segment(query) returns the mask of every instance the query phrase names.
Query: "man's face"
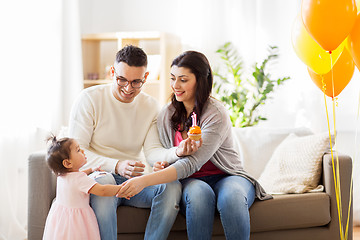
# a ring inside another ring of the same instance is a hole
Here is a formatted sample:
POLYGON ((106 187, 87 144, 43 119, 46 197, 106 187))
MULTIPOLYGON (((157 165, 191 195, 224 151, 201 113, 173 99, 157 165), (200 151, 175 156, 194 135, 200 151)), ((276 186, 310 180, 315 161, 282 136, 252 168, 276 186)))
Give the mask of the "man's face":
POLYGON ((129 103, 133 101, 136 96, 140 93, 142 88, 135 88, 132 86, 136 86, 135 82, 144 81, 145 84, 148 73, 145 66, 140 67, 130 66, 127 63, 121 62, 114 65, 115 70, 113 78, 114 79, 114 83, 112 91, 115 98, 120 101, 124 103, 129 103), (119 86, 124 84, 124 81, 127 86, 119 86), (128 83, 125 82, 128 81, 128 83))

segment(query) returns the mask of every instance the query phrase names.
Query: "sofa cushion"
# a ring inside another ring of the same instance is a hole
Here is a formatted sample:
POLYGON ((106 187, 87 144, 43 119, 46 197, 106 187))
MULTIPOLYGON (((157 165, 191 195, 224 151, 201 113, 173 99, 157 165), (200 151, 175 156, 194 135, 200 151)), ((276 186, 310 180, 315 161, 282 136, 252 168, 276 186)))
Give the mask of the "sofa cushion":
MULTIPOLYGON (((150 213, 150 208, 139 208, 127 206, 121 206, 117 208, 118 233, 145 233, 146 226, 150 213)), ((174 224, 172 228, 173 231, 181 231, 186 230, 186 224, 185 217, 180 213, 179 213, 174 224)))
MULTIPOLYGON (((257 232, 278 230, 302 228, 322 226, 330 223, 330 198, 325 192, 319 193, 292 194, 280 195, 275 195, 273 199, 262 201, 256 200, 250 209, 251 227, 251 232, 257 232)), ((118 228, 118 234, 135 233, 144 233, 148 217, 150 213, 150 209, 143 209, 126 206, 122 206, 117 208, 118 228)), ((185 217, 179 213, 171 231, 186 231, 186 226, 185 217)), ((214 222, 213 235, 223 234, 222 224, 217 213, 214 222)))
POLYGON ((144 233, 149 215, 150 215, 150 209, 146 208, 142 209, 143 208, 139 208, 127 206, 121 206, 117 208, 117 220, 118 230, 117 228, 118 233, 144 233))
MULTIPOLYGON (((121 206, 117 208, 118 234, 135 233, 144 233, 146 228, 147 221, 150 214, 150 208, 138 208, 127 206, 121 206)), ((172 231, 186 231, 186 220, 183 214, 179 213, 172 228, 172 231)), ((218 212, 214 220, 213 235, 219 235, 224 234, 220 218, 218 212)))
POLYGON ((265 169, 258 180, 267 192, 271 194, 286 193, 300 193, 309 192, 315 190, 323 190, 323 186, 318 186, 322 170, 322 157, 324 153, 330 149, 329 135, 326 132, 324 133, 301 137, 291 134, 278 146, 266 166, 265 169))
POLYGON ((234 142, 235 148, 239 153, 244 169, 249 173, 255 178, 258 179, 272 155, 274 151, 278 146, 289 134, 293 133, 299 136, 306 136, 312 134, 312 131, 309 129, 304 127, 300 128, 283 128, 273 129, 269 128, 253 127, 237 128, 233 127, 232 130, 234 138, 234 142))
POLYGON ((272 200, 260 201, 256 200, 250 209, 251 225, 251 232, 257 232, 278 230, 304 228, 327 225, 331 221, 330 210, 330 199, 329 195, 323 192, 318 193, 290 194, 278 195, 274 195, 272 200))

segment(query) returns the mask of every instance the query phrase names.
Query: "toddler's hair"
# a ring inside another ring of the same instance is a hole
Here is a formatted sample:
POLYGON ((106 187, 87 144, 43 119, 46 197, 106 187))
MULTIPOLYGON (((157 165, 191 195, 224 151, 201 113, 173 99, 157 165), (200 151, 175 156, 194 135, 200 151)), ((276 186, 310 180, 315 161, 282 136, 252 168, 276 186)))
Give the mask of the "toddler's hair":
POLYGON ((54 174, 58 176, 64 174, 68 172, 68 170, 63 164, 63 160, 65 159, 69 159, 70 157, 70 146, 74 139, 70 138, 62 138, 58 140, 55 135, 51 135, 46 141, 51 143, 50 144, 47 151, 46 161, 49 167, 54 173, 54 174))

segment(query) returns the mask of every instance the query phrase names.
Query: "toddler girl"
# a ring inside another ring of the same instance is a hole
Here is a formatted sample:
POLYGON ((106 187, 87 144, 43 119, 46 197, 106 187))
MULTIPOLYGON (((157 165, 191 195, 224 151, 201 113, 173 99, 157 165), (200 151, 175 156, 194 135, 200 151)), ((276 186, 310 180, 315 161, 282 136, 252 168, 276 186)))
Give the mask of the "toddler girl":
POLYGON ((47 217, 43 238, 43 240, 68 239, 77 240, 75 239, 99 240, 100 236, 96 217, 92 209, 89 204, 89 193, 101 196, 114 196, 120 190, 121 186, 117 185, 101 185, 87 175, 93 172, 93 169, 87 169, 83 171, 78 171, 86 162, 86 158, 83 150, 79 146, 76 140, 69 138, 56 139, 53 135, 49 140, 51 143, 48 149, 46 160, 50 169, 57 175, 57 182, 56 199, 53 203, 47 217))

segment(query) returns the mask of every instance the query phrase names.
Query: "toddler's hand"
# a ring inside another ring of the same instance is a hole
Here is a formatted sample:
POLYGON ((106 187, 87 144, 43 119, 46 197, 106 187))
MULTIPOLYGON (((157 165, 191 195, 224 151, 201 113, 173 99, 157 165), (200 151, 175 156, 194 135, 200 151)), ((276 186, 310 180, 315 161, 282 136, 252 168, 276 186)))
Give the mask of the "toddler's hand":
POLYGON ((99 167, 92 168, 92 170, 93 172, 98 171, 103 171, 101 168, 101 166, 97 166, 99 167))
POLYGON ((120 185, 121 188, 116 195, 118 197, 123 197, 127 199, 129 199, 137 194, 144 189, 145 185, 146 185, 144 182, 142 177, 135 177, 137 178, 132 178, 124 182, 120 185))
POLYGON ((121 191, 122 185, 119 185, 119 187, 118 191, 115 196, 119 198, 124 198, 128 200, 130 200, 131 197, 133 197, 133 194, 132 196, 128 196, 122 192, 121 191))

